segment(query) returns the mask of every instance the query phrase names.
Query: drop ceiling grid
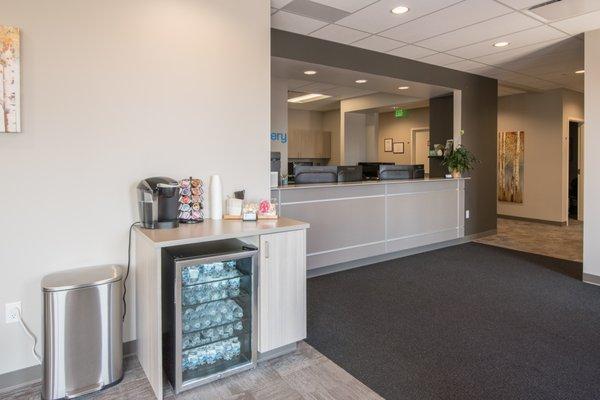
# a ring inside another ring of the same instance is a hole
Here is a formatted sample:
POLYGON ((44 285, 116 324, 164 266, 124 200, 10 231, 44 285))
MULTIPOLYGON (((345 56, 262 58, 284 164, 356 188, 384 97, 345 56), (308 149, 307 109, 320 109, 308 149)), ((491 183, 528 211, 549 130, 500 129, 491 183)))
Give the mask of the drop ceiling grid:
MULTIPOLYGON (((485 1, 498 5, 497 15, 483 20, 477 16, 464 20, 471 22, 457 28, 443 31, 425 39, 401 41, 394 39, 388 32, 401 29, 403 25, 414 25, 418 26, 419 22, 426 24, 428 19, 439 17, 443 14, 455 8, 463 7, 474 0, 439 0, 442 6, 432 8, 432 1, 420 1, 431 8, 416 14, 415 18, 408 19, 390 28, 385 23, 386 29, 372 32, 355 28, 357 24, 348 23, 344 25, 339 22, 345 20, 366 9, 376 7, 385 9, 393 4, 399 4, 395 0, 387 0, 369 1, 363 0, 353 0, 354 8, 358 4, 365 5, 335 23, 326 23, 322 21, 315 20, 312 26, 317 28, 303 34, 357 46, 394 55, 402 56, 402 48, 406 48, 406 52, 415 52, 415 57, 403 56, 426 62, 428 58, 433 61, 438 60, 445 60, 438 65, 445 65, 451 68, 453 64, 459 64, 463 61, 472 61, 495 69, 513 72, 504 65, 500 66, 482 61, 477 59, 490 55, 500 55, 505 51, 515 50, 544 42, 548 42, 550 38, 562 37, 567 38, 573 35, 521 11, 525 7, 515 6, 520 0, 475 0, 481 2, 485 1), (460 45, 452 48, 434 49, 428 47, 425 42, 431 39, 451 35, 456 35, 456 31, 477 29, 477 25, 492 27, 493 23, 517 15, 522 23, 517 30, 498 30, 504 33, 475 42, 463 40, 460 45), (484 44, 489 43, 516 34, 520 39, 518 47, 502 50, 486 50, 484 44), (544 34, 533 35, 533 41, 527 38, 528 31, 544 26, 544 34), (322 32, 331 30, 341 37, 332 38, 322 32), (472 48, 472 52, 462 56, 459 50, 465 48, 472 48), (482 54, 475 52, 478 48, 486 53, 482 54), (351 40, 353 34, 356 40, 351 40)), ((560 82, 542 79, 538 77, 515 71, 518 75, 544 83, 540 88, 549 84, 560 85, 560 82)), ((318 3, 330 6, 339 5, 342 0, 313 0, 318 3)), ((483 75, 494 75, 483 70, 473 73, 479 73, 483 75)), ((410 3, 409 7, 419 3, 405 0, 401 3, 410 3)), ((283 1, 284 6, 289 2, 283 1)), ((278 28, 286 30, 283 26, 278 28)))

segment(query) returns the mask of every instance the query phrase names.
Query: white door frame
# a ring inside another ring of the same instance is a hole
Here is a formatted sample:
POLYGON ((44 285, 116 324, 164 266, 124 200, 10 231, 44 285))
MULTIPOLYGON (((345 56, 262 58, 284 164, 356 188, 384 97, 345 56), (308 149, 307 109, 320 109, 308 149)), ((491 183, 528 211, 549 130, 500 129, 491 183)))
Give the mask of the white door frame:
POLYGON ((419 132, 426 131, 430 131, 430 127, 422 127, 418 128, 411 128, 411 164, 415 164, 416 142, 416 133, 419 132))
POLYGON ((578 214, 577 218, 580 222, 584 220, 584 163, 584 138, 585 122, 581 121, 579 124, 578 135, 578 166, 579 170, 578 183, 578 214))

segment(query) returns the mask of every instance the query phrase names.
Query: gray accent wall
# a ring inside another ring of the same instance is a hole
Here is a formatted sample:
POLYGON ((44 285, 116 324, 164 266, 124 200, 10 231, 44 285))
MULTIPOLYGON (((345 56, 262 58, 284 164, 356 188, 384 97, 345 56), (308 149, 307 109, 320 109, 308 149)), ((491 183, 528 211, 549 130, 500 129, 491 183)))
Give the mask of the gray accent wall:
POLYGON ((472 216, 466 221, 465 234, 470 235, 496 229, 496 150, 497 122, 497 81, 493 79, 359 48, 283 31, 271 29, 271 55, 273 56, 357 71, 458 89, 462 91, 461 100, 462 117, 461 124, 466 134, 462 137, 462 144, 474 152, 481 162, 471 174, 472 179, 467 183, 465 206, 472 216))
MULTIPOLYGON (((453 108, 454 98, 452 94, 448 96, 438 97, 430 100, 430 111, 429 115, 430 135, 430 141, 431 145, 440 144, 445 145, 446 141, 453 138, 454 122, 454 106, 453 108)), ((430 161, 430 177, 444 177, 447 172, 447 168, 442 165, 442 159, 432 158, 430 161)))

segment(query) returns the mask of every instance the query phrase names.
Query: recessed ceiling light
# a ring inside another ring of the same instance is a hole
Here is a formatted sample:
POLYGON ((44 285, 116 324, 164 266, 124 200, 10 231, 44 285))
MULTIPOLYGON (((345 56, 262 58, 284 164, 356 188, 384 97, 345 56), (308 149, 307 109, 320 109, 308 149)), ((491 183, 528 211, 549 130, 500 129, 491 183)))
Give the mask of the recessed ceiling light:
POLYGON ((355 81, 356 83, 361 84, 365 83, 368 81, 365 79, 359 79, 355 81))
POLYGON ((511 43, 504 41, 500 41, 502 42, 497 42, 492 45, 495 47, 505 47, 509 45, 511 43))
POLYGON ((317 72, 313 70, 308 70, 303 72, 305 73, 303 74, 308 75, 313 75, 317 74, 317 72))
POLYGON ((403 14, 409 11, 409 8, 405 6, 397 6, 390 11, 394 14, 400 15, 398 14, 403 14))
POLYGON ((574 72, 577 74, 584 74, 585 72, 585 70, 578 70, 574 72))
POLYGON ((397 88, 400 90, 407 90, 411 87, 407 86, 401 86, 397 88))
POLYGON ((287 101, 291 103, 306 103, 324 99, 332 97, 328 95, 318 94, 314 93, 316 94, 308 94, 288 99, 287 101))

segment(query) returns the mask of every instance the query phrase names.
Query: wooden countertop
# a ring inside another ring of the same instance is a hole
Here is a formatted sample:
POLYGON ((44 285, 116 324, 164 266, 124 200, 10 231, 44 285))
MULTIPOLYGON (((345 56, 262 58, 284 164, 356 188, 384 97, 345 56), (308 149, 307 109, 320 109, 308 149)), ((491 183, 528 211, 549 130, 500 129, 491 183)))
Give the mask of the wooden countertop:
POLYGON ((208 219, 201 223, 195 224, 180 224, 178 228, 170 229, 147 229, 136 226, 135 229, 140 235, 153 243, 154 247, 158 248, 179 245, 226 239, 237 238, 289 231, 309 228, 309 224, 288 218, 282 217, 276 220, 243 221, 237 220, 216 220, 208 219))
POLYGON ((417 179, 384 180, 369 180, 349 182, 316 183, 304 184, 293 184, 283 185, 276 188, 272 188, 271 190, 286 190, 312 188, 329 187, 359 186, 377 185, 396 184, 423 183, 431 182, 446 181, 469 180, 471 177, 451 178, 430 178, 417 179))

